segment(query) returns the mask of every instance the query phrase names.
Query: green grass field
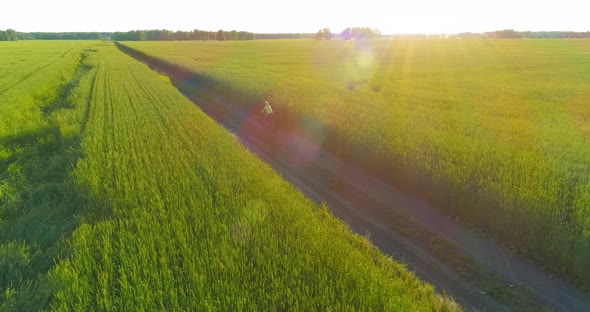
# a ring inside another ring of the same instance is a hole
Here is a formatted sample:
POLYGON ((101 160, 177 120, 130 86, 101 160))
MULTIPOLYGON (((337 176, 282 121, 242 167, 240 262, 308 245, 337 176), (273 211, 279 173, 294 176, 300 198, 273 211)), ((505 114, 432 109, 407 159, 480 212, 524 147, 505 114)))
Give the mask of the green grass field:
POLYGON ((85 51, 92 44, 77 42, 29 42, 25 43, 3 42, 0 46, 0 311, 34 311, 47 306, 51 296, 51 286, 46 273, 53 267, 55 260, 64 253, 59 241, 74 230, 78 223, 75 216, 80 212, 82 202, 67 178, 80 154, 79 145, 81 137, 80 126, 84 117, 85 101, 80 101, 79 105, 74 106, 71 101, 78 98, 79 93, 72 90, 87 70, 81 64, 85 51))
MULTIPOLYGON (((431 187, 429 195, 435 204, 460 219, 493 235, 513 248, 554 271, 568 276, 588 289, 590 270, 590 148, 588 143, 590 110, 590 40, 390 40, 368 41, 303 41, 276 40, 244 42, 124 42, 127 46, 146 54, 186 68, 198 74, 191 78, 206 82, 222 96, 238 100, 236 105, 250 105, 269 97, 276 110, 288 109, 317 119, 353 144, 367 150, 367 154, 386 163, 400 164, 428 180, 431 187)), ((395 180, 396 172, 386 173, 395 180)), ((396 181, 403 188, 404 181, 396 181)))
POLYGON ((117 50, 111 42, 0 42, 0 239, 0 311, 32 311, 42 309, 58 311, 206 311, 283 310, 442 311, 458 310, 454 303, 435 294, 433 288, 419 281, 400 264, 383 255, 364 238, 352 234, 348 228, 329 214, 326 209, 311 202, 278 176, 270 167, 251 154, 230 134, 217 125, 155 72, 117 50))

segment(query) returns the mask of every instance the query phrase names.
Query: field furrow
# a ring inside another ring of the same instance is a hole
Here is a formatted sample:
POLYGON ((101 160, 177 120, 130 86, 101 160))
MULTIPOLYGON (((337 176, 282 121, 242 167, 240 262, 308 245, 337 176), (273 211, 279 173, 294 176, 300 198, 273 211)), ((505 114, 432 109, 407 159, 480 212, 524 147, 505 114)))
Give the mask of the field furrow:
MULTIPOLYGON (((77 105, 80 94, 79 86, 85 83, 88 69, 82 65, 85 58, 85 48, 92 44, 76 42, 58 42, 49 44, 29 43, 2 43, 2 51, 22 51, 21 56, 30 60, 30 68, 20 67, 13 75, 17 77, 24 74, 27 78, 7 89, 0 96, 0 311, 35 311, 47 307, 52 295, 53 289, 47 274, 55 266, 55 260, 64 255, 63 239, 69 236, 78 224, 75 216, 80 210, 83 200, 75 191, 69 176, 80 152, 80 129, 83 123, 85 105, 77 105)), ((0 67, 4 66, 11 61, 1 57, 0 67)))

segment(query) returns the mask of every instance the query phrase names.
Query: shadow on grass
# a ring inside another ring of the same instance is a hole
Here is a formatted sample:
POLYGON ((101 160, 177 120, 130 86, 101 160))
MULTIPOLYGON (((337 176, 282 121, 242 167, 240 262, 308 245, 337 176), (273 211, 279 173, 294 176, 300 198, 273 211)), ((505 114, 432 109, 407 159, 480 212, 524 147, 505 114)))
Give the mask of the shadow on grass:
POLYGON ((85 58, 84 54, 76 73, 71 80, 60 88, 54 96, 39 100, 39 109, 44 118, 42 123, 34 130, 6 136, 0 136, 0 145, 6 153, 0 160, 0 311, 34 311, 47 308, 54 290, 46 275, 59 259, 67 256, 68 251, 64 242, 80 223, 79 216, 84 214, 91 200, 73 181, 72 173, 78 159, 82 156, 81 143, 85 120, 79 120, 80 131, 73 135, 64 136, 60 130, 61 125, 52 118, 53 114, 64 113, 73 110, 85 110, 89 108, 77 106, 69 101, 71 93, 78 85, 83 76, 90 72, 91 66, 83 63, 85 58))

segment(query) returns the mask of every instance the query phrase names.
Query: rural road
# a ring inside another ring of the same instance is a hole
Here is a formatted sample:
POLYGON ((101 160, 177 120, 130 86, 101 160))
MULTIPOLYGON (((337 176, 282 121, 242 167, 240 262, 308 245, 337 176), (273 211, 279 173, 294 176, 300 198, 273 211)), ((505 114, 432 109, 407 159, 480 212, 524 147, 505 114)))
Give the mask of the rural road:
POLYGON ((333 214, 348 224, 353 231, 361 235, 368 235, 371 242, 383 252, 404 263, 420 278, 435 286, 438 292, 450 295, 467 310, 495 311, 537 310, 542 309, 558 311, 590 311, 590 295, 577 289, 564 280, 549 275, 531 263, 512 254, 494 242, 482 237, 433 208, 418 200, 401 192, 391 185, 343 161, 323 148, 316 135, 317 127, 302 121, 299 127, 287 133, 274 134, 261 127, 258 111, 246 112, 210 93, 207 100, 191 98, 187 90, 200 88, 166 70, 166 65, 155 64, 153 59, 142 59, 141 55, 130 54, 176 81, 175 85, 204 111, 237 136, 243 145, 268 163, 288 181, 317 203, 325 203, 333 214), (505 288, 525 288, 528 300, 523 302, 518 298, 502 302, 482 287, 482 278, 478 280, 458 270, 460 266, 452 265, 454 260, 433 251, 435 247, 424 243, 424 238, 441 243, 442 248, 450 247, 456 254, 456 258, 484 269, 498 279, 505 288), (222 119, 215 112, 221 108, 225 112, 222 119), (408 231, 414 231, 419 234, 408 235, 408 231))

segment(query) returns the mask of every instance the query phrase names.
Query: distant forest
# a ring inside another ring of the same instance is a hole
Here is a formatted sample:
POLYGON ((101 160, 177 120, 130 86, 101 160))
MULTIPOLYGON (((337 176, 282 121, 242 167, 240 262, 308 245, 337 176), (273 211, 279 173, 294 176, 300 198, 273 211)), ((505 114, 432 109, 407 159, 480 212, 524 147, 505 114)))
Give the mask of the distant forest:
POLYGON ((5 31, 0 30, 0 41, 15 41, 19 39, 15 30, 11 29, 8 29, 5 31))
POLYGON ((381 34, 379 30, 359 27, 345 29, 339 33, 332 33, 329 28, 324 28, 315 33, 263 33, 257 34, 244 31, 225 31, 221 30, 215 31, 194 30, 190 31, 150 30, 137 30, 125 32, 28 32, 18 32, 13 29, 0 30, 0 41, 33 40, 104 40, 129 41, 149 41, 153 40, 166 41, 211 40, 216 40, 220 41, 233 40, 280 39, 315 39, 319 40, 340 39, 353 39, 390 38, 397 39, 437 39, 441 38, 456 39, 538 39, 561 38, 590 38, 590 31, 584 32, 562 31, 530 31, 520 32, 510 29, 479 33, 466 32, 455 34, 381 34))
POLYGON ((455 34, 432 34, 428 35, 424 34, 396 34, 381 36, 388 38, 406 38, 429 39, 447 38, 452 39, 548 39, 571 38, 590 38, 590 31, 584 32, 562 31, 530 31, 520 32, 509 29, 502 30, 480 33, 475 33, 467 32, 455 34))
POLYGON ((219 41, 234 40, 252 40, 256 39, 256 35, 250 32, 233 30, 231 31, 222 31, 224 30, 212 31, 197 30, 189 31, 178 31, 174 32, 169 30, 134 30, 136 31, 122 32, 116 32, 111 34, 110 39, 118 41, 150 41, 154 40, 163 41, 169 41, 174 40, 178 41, 201 40, 215 40, 219 41))
POLYGON ((0 31, 0 41, 33 40, 106 40, 129 41, 135 41, 154 40, 165 41, 212 40, 217 40, 221 41, 230 40, 253 40, 257 38, 254 33, 242 31, 225 31, 221 30, 217 31, 205 31, 201 30, 185 31, 155 30, 137 30, 125 32, 116 32, 112 33, 104 32, 35 32, 25 33, 9 29, 5 31, 0 31))

